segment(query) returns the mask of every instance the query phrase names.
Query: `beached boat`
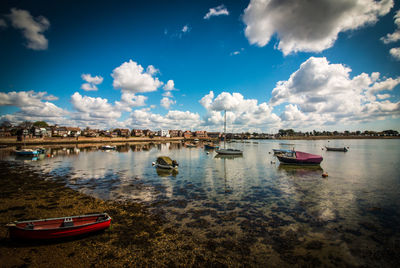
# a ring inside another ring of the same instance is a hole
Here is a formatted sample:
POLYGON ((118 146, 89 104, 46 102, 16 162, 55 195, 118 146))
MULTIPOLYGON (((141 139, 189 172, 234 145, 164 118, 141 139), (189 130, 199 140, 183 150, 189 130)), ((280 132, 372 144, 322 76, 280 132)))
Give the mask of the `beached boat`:
POLYGON ((329 151, 335 151, 346 152, 349 150, 345 147, 326 147, 325 145, 326 150, 329 151))
POLYGON ((166 156, 162 156, 158 157, 155 163, 155 167, 157 168, 166 169, 178 169, 179 164, 174 160, 166 156))
POLYGON ((226 131, 226 111, 225 109, 224 120, 224 147, 225 148, 216 150, 216 153, 222 155, 241 155, 244 153, 241 150, 235 149, 226 148, 226 141, 225 137, 226 131))
POLYGON ((109 145, 108 145, 101 146, 101 149, 104 150, 112 150, 116 149, 116 146, 109 145))
POLYGON ((275 155, 277 154, 292 153, 293 151, 294 150, 286 149, 273 149, 273 151, 275 155))
POLYGON ((15 153, 19 156, 35 156, 39 154, 40 153, 36 150, 30 149, 22 149, 20 150, 16 150, 15 153))
POLYGON ((111 217, 106 213, 99 213, 95 214, 76 216, 35 220, 19 221, 7 225, 9 229, 10 238, 27 239, 42 240, 64 238, 76 236, 94 232, 103 230, 109 227, 111 222, 111 217))
POLYGON ((217 149, 220 147, 218 145, 210 144, 205 144, 204 147, 205 149, 209 149, 209 150, 213 149, 217 149))
POLYGON ((287 164, 306 165, 319 165, 322 161, 323 160, 322 156, 307 153, 298 151, 293 151, 290 153, 284 153, 278 154, 276 155, 279 160, 282 164, 287 164))

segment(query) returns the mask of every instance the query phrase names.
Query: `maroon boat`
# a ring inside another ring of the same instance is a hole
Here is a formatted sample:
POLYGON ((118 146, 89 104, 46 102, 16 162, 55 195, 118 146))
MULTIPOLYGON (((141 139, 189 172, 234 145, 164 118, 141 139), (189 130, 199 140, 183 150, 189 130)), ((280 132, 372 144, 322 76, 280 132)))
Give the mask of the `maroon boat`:
POLYGON ((54 218, 35 220, 20 221, 8 224, 10 236, 12 238, 42 240, 62 238, 72 237, 89 233, 103 230, 109 227, 111 222, 111 218, 106 212, 86 215, 65 217, 59 218, 54 218))
POLYGON ((298 151, 293 151, 291 152, 278 154, 276 155, 280 162, 284 164, 288 164, 307 165, 318 165, 322 162, 323 158, 322 156, 307 153, 298 151))

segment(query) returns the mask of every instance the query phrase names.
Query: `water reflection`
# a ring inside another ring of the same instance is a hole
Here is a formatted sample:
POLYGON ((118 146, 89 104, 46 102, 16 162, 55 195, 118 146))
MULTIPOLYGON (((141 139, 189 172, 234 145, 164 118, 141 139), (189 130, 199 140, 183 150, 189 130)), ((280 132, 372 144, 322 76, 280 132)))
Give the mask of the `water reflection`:
MULTIPOLYGON (((275 156, 267 153, 280 146, 278 141, 259 141, 255 143, 230 143, 231 148, 244 150, 244 156, 222 156, 198 147, 189 149, 181 143, 116 144, 116 151, 102 152, 97 145, 76 145, 45 148, 51 156, 30 164, 37 169, 64 178, 70 187, 100 198, 116 200, 133 200, 150 204, 157 211, 163 210, 173 228, 180 228, 204 238, 217 240, 230 239, 236 244, 244 244, 246 248, 265 249, 270 256, 290 258, 302 251, 324 264, 331 260, 323 254, 330 252, 336 256, 347 256, 362 262, 357 245, 367 245, 377 248, 382 247, 382 234, 400 240, 398 228, 400 224, 400 180, 400 161, 400 140, 389 140, 365 141, 354 140, 345 142, 352 148, 345 154, 326 153, 320 149, 326 141, 293 141, 291 146, 301 151, 323 155, 324 161, 318 167, 278 165, 275 156), (179 162, 179 172, 154 169, 152 164, 160 155, 166 155, 179 162), (321 174, 325 171, 330 173, 328 179, 322 179, 321 174)), ((1 152, 2 159, 15 160, 15 155, 1 152)), ((340 145, 344 141, 331 141, 332 146, 340 145)), ((351 261, 337 266, 351 266, 351 261)))
POLYGON ((304 176, 317 177, 321 177, 322 172, 323 174, 323 170, 320 165, 316 166, 301 166, 297 165, 279 164, 278 169, 280 172, 284 172, 286 175, 297 176, 306 177, 304 176))

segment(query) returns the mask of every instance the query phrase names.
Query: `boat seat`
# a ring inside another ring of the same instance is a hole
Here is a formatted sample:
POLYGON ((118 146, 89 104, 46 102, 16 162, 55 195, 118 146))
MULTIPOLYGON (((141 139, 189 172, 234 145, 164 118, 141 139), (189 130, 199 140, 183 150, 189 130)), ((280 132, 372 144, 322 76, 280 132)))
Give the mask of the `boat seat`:
POLYGON ((62 225, 64 227, 69 227, 74 226, 74 224, 72 218, 65 218, 62 225))

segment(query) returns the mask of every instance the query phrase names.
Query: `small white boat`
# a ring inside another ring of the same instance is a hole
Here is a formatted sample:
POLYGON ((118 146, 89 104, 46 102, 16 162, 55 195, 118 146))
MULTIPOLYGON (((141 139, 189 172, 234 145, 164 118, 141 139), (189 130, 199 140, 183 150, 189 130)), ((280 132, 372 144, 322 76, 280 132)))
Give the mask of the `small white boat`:
POLYGON ((112 150, 116 149, 116 146, 106 145, 100 147, 102 148, 100 149, 105 150, 112 150))

